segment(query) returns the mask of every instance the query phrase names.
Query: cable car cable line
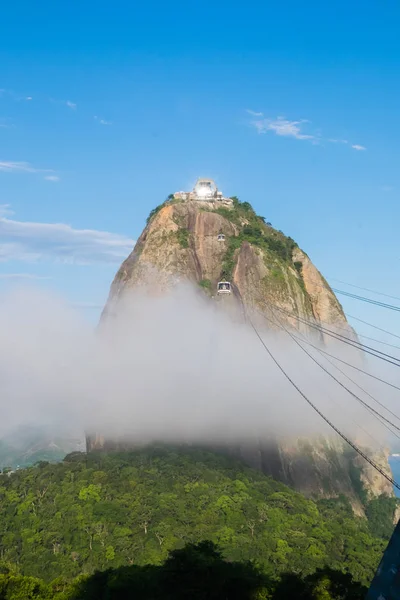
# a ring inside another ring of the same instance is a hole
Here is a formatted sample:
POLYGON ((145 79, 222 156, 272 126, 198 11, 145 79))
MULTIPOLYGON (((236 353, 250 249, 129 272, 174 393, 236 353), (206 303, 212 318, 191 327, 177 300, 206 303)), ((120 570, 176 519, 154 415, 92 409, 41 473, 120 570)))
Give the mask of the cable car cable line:
POLYGON ((304 393, 290 377, 274 356, 260 335, 257 329, 254 325, 251 319, 247 316, 247 311, 243 304, 245 320, 248 320, 252 328, 262 345, 273 361, 288 381, 311 407, 331 428, 363 458, 379 473, 398 490, 400 491, 400 485, 382 469, 371 459, 355 444, 332 423, 304 393))
MULTIPOLYGON (((384 421, 383 425, 394 435, 400 440, 400 436, 387 427, 386 423, 388 424, 400 432, 400 427, 393 423, 383 415, 376 410, 358 396, 344 384, 338 379, 327 369, 311 355, 291 333, 279 319, 278 320, 279 323, 284 330, 303 351, 314 362, 328 375, 360 403, 370 412, 374 414, 378 419, 384 421)), ((376 402, 384 408, 387 408, 374 398, 371 396, 376 402)), ((392 413, 396 418, 400 418, 398 417, 392 413)))
MULTIPOLYGON (((355 425, 359 428, 369 437, 383 450, 383 449, 381 445, 365 428, 358 424, 352 419, 355 425)), ((400 439, 400 436, 387 425, 374 415, 373 415, 380 423, 382 425, 393 435, 400 439)), ((273 321, 260 312, 260 315, 270 322, 274 325, 277 325, 273 321)), ((283 323, 279 328, 284 330, 285 329, 283 325, 283 323)), ((369 393, 359 386, 357 387, 359 387, 369 395, 371 395, 369 393)), ((388 412, 392 412, 388 409, 383 405, 382 405, 388 412)), ((358 384, 349 378, 355 385, 359 385, 358 384)), ((343 373, 346 377, 347 376, 344 372, 339 369, 339 371, 343 373)), ((371 396, 379 405, 380 403, 371 396)), ((397 418, 398 418, 393 412, 392 414, 397 418)), ((291 336, 292 338, 297 337, 295 336, 291 336)), ((334 364, 335 368, 337 368, 334 364)))
POLYGON ((272 353, 269 348, 260 335, 250 318, 248 318, 250 324, 260 342, 273 361, 288 381, 311 407, 335 432, 347 443, 379 473, 389 482, 400 491, 400 485, 370 458, 354 443, 331 422, 306 395, 291 378, 272 353))
MULTIPOLYGON (((392 383, 358 367, 349 362, 338 357, 317 346, 305 338, 303 335, 301 339, 294 334, 293 335, 295 338, 312 347, 319 352, 351 368, 360 372, 365 375, 399 391, 400 391, 400 387, 392 383)), ((272 320, 268 319, 264 314, 260 312, 261 315, 272 323, 274 324, 272 320)), ((392 412, 386 407, 385 407, 388 412, 392 412)), ((392 414, 397 417, 394 413, 390 413, 392 414)), ((368 393, 365 389, 364 391, 368 393)), ((331 364, 333 364, 330 360, 331 364)), ((344 373, 343 371, 340 372, 344 373)))
MULTIPOLYGON (((400 340, 400 336, 385 329, 377 326, 369 322, 352 315, 345 311, 337 299, 335 298, 341 309, 347 317, 356 320, 369 326, 373 328, 396 338, 400 340)), ((381 340, 377 340, 368 336, 358 333, 358 337, 363 337, 367 339, 370 339, 379 343, 390 346, 392 345, 388 343, 381 340)), ((310 280, 313 284, 326 290, 326 286, 314 280, 310 280)), ((329 306, 329 303, 319 303, 324 306, 329 306)), ((393 298, 400 299, 394 296, 389 296, 393 298)), ((335 290, 329 286, 331 291, 335 290)), ((341 327, 339 329, 347 329, 341 327)), ((393 346, 393 347, 400 348, 397 346, 393 346)), ((350 283, 345 285, 351 285, 350 283)), ((379 293, 374 291, 373 293, 379 293)), ((381 294, 387 296, 387 294, 381 294)), ((320 322, 324 323, 323 321, 320 322)))
POLYGON ((358 295, 335 288, 331 288, 336 295, 338 293, 347 297, 365 302, 378 306, 392 310, 400 313, 400 306, 397 306, 381 302, 373 299, 358 295))
POLYGON ((333 281, 358 289, 372 293, 400 301, 400 297, 395 296, 367 288, 348 283, 338 279, 334 278, 329 278, 333 281))
MULTIPOLYGON (((292 333, 279 318, 275 313, 273 309, 273 305, 267 301, 263 300, 264 305, 268 307, 279 327, 285 331, 293 340, 317 365, 343 388, 349 393, 371 413, 375 416, 388 431, 400 439, 400 435, 391 430, 388 426, 389 425, 399 431, 400 431, 400 427, 393 423, 378 411, 372 407, 353 392, 339 380, 328 370, 315 359, 302 345, 299 338, 292 333)), ((351 378, 343 371, 333 363, 329 359, 325 357, 327 361, 362 391, 366 394, 380 406, 394 417, 400 421, 400 418, 394 413, 351 378)), ((258 311, 264 318, 267 318, 265 314, 258 311)), ((312 346, 318 351, 319 351, 318 347, 312 346)), ((364 430, 369 436, 369 433, 364 430)), ((268 321, 272 322, 269 318, 268 321)))
MULTIPOLYGON (((332 278, 331 280, 336 281, 355 288, 367 291, 371 293, 379 295, 398 300, 400 301, 400 297, 389 295, 384 293, 354 285, 343 281, 332 278)), ((316 280, 311 278, 310 281, 313 285, 326 289, 326 285, 322 283, 320 279, 316 280)), ((351 294, 351 292, 346 291, 342 290, 338 290, 330 285, 328 281, 327 283, 331 291, 334 291, 338 293, 351 294)), ((375 300, 372 298, 365 297, 360 295, 356 295, 358 299, 363 299, 370 300, 373 302, 380 302, 379 300, 375 300)), ((394 305, 388 304, 388 306, 396 306, 394 305)), ((396 307, 399 309, 400 311, 400 307, 396 307)), ((340 302, 336 299, 338 303, 340 302)))
POLYGON ((400 339, 400 335, 395 334, 385 329, 379 327, 366 321, 354 316, 347 313, 346 314, 347 316, 351 318, 367 325, 380 331, 381 331, 398 339, 400 339))
POLYGON ((329 330, 299 316, 280 307, 274 305, 274 308, 299 321, 317 330, 321 333, 329 336, 355 348, 391 364, 400 367, 400 358, 384 353, 376 349, 346 337, 331 330, 329 330))
POLYGON ((342 359, 341 359, 334 355, 318 347, 309 341, 303 338, 302 340, 305 344, 309 345, 318 350, 322 353, 340 362, 345 365, 354 369, 372 378, 393 388, 400 391, 400 387, 379 377, 372 374, 342 359))
MULTIPOLYGON (((257 310, 262 317, 275 325, 278 323, 278 327, 284 330, 303 351, 310 358, 326 373, 338 383, 343 388, 369 411, 391 434, 400 439, 399 434, 392 430, 389 425, 398 431, 400 431, 400 427, 393 423, 388 419, 360 398, 348 388, 313 357, 301 344, 296 338, 273 311, 272 304, 264 300, 263 302, 265 306, 269 308, 275 320, 275 323, 264 314, 257 310)), ((400 418, 396 415, 355 382, 337 366, 332 363, 330 363, 355 385, 368 395, 379 405, 390 413, 396 418, 400 418)), ((374 441, 379 447, 380 444, 370 433, 361 426, 356 423, 356 425, 374 441)), ((329 363, 329 359, 325 358, 329 363)))
MULTIPOLYGON (((400 417, 393 412, 378 400, 369 392, 361 386, 346 373, 326 357, 328 356, 373 378, 383 383, 400 391, 400 387, 393 384, 385 380, 375 376, 347 362, 325 351, 312 343, 301 334, 301 338, 297 337, 292 331, 290 336, 314 348, 316 350, 322 355, 326 355, 325 358, 328 362, 350 381, 379 405, 396 418, 400 420, 400 417)), ((258 311, 260 315, 269 321, 274 324, 272 320, 268 319, 265 314, 258 311)), ((282 323, 280 328, 285 329, 284 325, 282 323)))
MULTIPOLYGON (((393 344, 388 343, 378 339, 356 332, 358 338, 362 338, 370 340, 386 346, 394 348, 400 350, 400 346, 393 344)), ((342 327, 336 324, 335 323, 335 328, 345 331, 349 332, 349 326, 347 327, 342 327)), ((324 325, 331 325, 331 323, 327 323, 326 321, 319 320, 321 321, 318 321, 324 325)), ((352 318, 356 318, 350 315, 346 315, 352 318)), ((400 336, 396 336, 394 337, 399 337, 400 340, 400 336)), ((384 330, 386 333, 390 333, 384 330)))

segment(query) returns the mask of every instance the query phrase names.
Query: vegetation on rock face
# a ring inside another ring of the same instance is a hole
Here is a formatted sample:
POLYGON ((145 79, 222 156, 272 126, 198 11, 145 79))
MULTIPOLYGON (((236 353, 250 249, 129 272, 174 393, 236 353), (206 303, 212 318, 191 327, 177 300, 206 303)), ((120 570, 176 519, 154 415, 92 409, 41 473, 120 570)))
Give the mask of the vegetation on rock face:
POLYGON ((265 218, 257 215, 249 202, 240 202, 237 197, 233 197, 233 208, 219 207, 214 211, 233 223, 238 229, 238 235, 234 236, 229 236, 227 240, 227 248, 223 263, 223 275, 228 278, 232 278, 232 273, 235 263, 235 251, 241 247, 242 243, 246 241, 252 245, 272 254, 282 261, 291 263, 293 250, 297 245, 292 238, 286 236, 281 232, 274 229, 268 224, 265 223, 265 218))
POLYGON ((204 279, 200 281, 199 282, 199 286, 205 289, 210 290, 212 287, 212 282, 208 279, 204 279))
MULTIPOLYGON (((154 448, 135 452, 111 455, 74 453, 59 464, 42 464, 12 474, 0 476, 0 565, 21 575, 34 577, 39 574, 48 581, 61 577, 70 580, 82 574, 89 574, 98 569, 117 569, 126 565, 160 565, 170 552, 187 544, 210 540, 219 546, 224 557, 230 561, 255 561, 261 572, 276 584, 283 573, 290 572, 305 578, 326 567, 350 573, 355 580, 365 584, 370 581, 385 545, 383 539, 373 536, 366 520, 355 518, 346 499, 315 502, 308 500, 285 486, 224 456, 200 450, 154 448)), ((387 517, 379 533, 389 533, 387 517)), ((370 509, 376 522, 376 505, 370 509)))
POLYGON ((164 207, 165 203, 163 203, 153 208, 155 209, 152 209, 148 216, 146 220, 146 224, 150 224, 149 223, 156 214, 164 207))
POLYGON ((368 520, 370 530, 378 537, 382 537, 384 539, 388 539, 391 535, 393 531, 393 518, 398 502, 397 498, 382 496, 371 500, 367 503, 366 510, 366 516, 368 520))
POLYGON ((189 246, 189 234, 188 230, 182 227, 181 227, 177 230, 176 235, 177 239, 179 243, 182 248, 188 248, 189 246))
MULTIPOLYGON (((231 278, 235 263, 235 253, 245 241, 258 248, 270 253, 280 260, 292 264, 292 252, 297 245, 292 238, 286 236, 280 231, 273 229, 270 223, 265 223, 265 217, 257 215, 249 202, 242 202, 234 195, 232 207, 222 206, 208 209, 203 206, 200 210, 215 212, 236 226, 238 232, 236 236, 226 236, 226 251, 223 261, 221 277, 231 278)), ((177 223, 179 228, 176 234, 179 243, 182 248, 189 248, 189 232, 183 223, 177 223)), ((152 210, 147 219, 147 223, 167 204, 174 203, 174 198, 169 195, 165 204, 161 204, 152 210)), ((301 278, 301 269, 296 262, 295 266, 301 278)))

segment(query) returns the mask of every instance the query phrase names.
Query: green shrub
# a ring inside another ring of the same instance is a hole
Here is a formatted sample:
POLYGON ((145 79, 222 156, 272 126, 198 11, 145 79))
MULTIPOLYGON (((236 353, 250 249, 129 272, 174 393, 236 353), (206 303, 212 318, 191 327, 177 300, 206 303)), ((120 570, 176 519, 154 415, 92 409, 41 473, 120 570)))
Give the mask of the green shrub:
POLYGON ((302 269, 303 265, 302 262, 298 261, 295 261, 294 264, 295 269, 296 269, 300 276, 302 276, 302 269))
POLYGON ((187 229, 183 228, 179 228, 177 232, 176 233, 177 239, 179 243, 182 248, 188 248, 189 246, 189 232, 187 229))
POLYGON ((208 279, 204 279, 199 281, 199 286, 206 289, 211 289, 212 285, 212 282, 208 279))
POLYGON ((399 501, 395 498, 382 495, 369 501, 366 507, 366 513, 370 530, 373 535, 380 537, 384 539, 389 539, 393 531, 393 521, 394 513, 399 501))
POLYGON ((148 224, 157 213, 163 208, 164 204, 164 203, 159 205, 150 211, 149 215, 146 220, 146 224, 148 224))

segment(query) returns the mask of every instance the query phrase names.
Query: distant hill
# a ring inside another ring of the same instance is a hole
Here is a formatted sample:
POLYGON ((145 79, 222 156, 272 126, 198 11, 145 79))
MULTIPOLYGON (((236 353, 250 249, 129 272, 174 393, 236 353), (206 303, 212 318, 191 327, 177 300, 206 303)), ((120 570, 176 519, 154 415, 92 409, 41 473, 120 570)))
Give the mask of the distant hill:
POLYGON ((67 437, 55 436, 50 432, 40 427, 20 427, 0 439, 0 470, 7 467, 14 469, 17 467, 24 467, 32 465, 39 461, 60 461, 69 453, 76 450, 81 450, 85 449, 83 437, 78 435, 67 437))

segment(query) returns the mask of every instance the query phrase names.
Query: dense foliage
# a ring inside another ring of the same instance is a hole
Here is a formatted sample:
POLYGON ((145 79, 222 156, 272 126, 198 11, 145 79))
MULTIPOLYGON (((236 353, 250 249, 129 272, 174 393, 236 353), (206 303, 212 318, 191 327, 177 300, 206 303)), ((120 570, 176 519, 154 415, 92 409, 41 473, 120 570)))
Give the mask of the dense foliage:
POLYGON ((350 574, 330 569, 318 569, 314 574, 306 576, 288 573, 274 580, 266 576, 251 562, 226 561, 212 542, 206 541, 198 544, 189 544, 182 549, 173 551, 161 566, 149 565, 142 567, 135 565, 109 569, 86 576, 82 576, 68 582, 60 578, 48 584, 36 578, 16 575, 11 572, 0 574, 0 600, 83 600, 125 600, 129 598, 144 600, 243 600, 286 600, 291 597, 300 600, 364 600, 366 589, 363 585, 355 582, 350 574))
POLYGON ((166 203, 162 203, 151 210, 146 220, 146 224, 148 224, 157 213, 162 209, 165 204, 166 203))
POLYGON ((35 577, 40 572, 47 582, 61 576, 68 579, 99 569, 116 568, 126 565, 161 564, 172 550, 203 540, 211 540, 219 545, 225 558, 231 561, 254 560, 264 574, 272 579, 287 571, 307 576, 324 567, 347 571, 358 581, 365 584, 370 580, 386 543, 372 535, 365 520, 355 518, 344 500, 336 506, 334 500, 316 504, 285 486, 226 457, 195 449, 180 450, 152 449, 117 455, 73 453, 60 464, 43 464, 0 477, 0 556, 4 565, 18 565, 19 574, 35 577))
MULTIPOLYGON (((242 202, 234 195, 233 199, 233 207, 222 206, 212 211, 219 214, 234 224, 240 230, 237 236, 228 236, 226 240, 227 248, 223 262, 221 275, 230 279, 235 263, 234 257, 236 250, 240 248, 244 241, 271 253, 280 260, 292 262, 292 251, 297 245, 293 239, 274 229, 271 224, 265 222, 265 217, 257 215, 249 202, 242 202)), ((189 232, 185 224, 175 215, 179 228, 176 233, 177 240, 181 247, 185 249, 189 247, 189 232)), ((154 208, 150 213, 146 221, 147 225, 152 219, 166 204, 178 203, 182 200, 175 200, 171 193, 165 202, 154 208)), ((300 275, 300 269, 296 267, 300 275)), ((202 210, 206 210, 203 206, 202 210)))
POLYGON ((281 231, 274 230, 271 225, 265 223, 265 218, 257 215, 249 202, 241 202, 237 197, 233 197, 233 208, 221 207, 214 210, 219 214, 231 222, 235 224, 239 231, 238 236, 229 236, 227 239, 227 249, 223 263, 223 271, 222 273, 225 277, 230 278, 235 264, 234 256, 237 249, 241 247, 242 243, 246 241, 251 244, 275 255, 279 260, 286 261, 292 261, 292 252, 296 245, 293 239, 284 235, 281 231))

